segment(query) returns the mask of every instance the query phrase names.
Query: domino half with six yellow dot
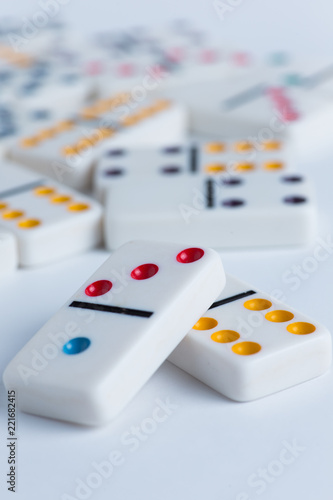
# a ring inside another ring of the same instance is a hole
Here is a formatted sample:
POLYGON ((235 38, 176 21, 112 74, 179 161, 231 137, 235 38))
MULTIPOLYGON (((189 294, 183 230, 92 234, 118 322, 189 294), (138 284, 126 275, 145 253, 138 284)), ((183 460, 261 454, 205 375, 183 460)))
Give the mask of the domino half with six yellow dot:
POLYGON ((218 298, 177 347, 168 359, 174 364, 222 394, 236 401, 250 401, 288 388, 323 374, 331 365, 331 336, 327 328, 299 313, 288 306, 276 302, 266 294, 254 290, 246 284, 227 274, 226 286, 218 298))
POLYGON ((17 390, 19 408, 29 413, 91 425, 103 424, 120 412, 179 343, 192 325, 218 295, 225 285, 225 275, 219 254, 210 249, 152 242, 134 241, 119 248, 36 334, 16 356, 5 370, 4 381, 6 388, 17 390))
POLYGON ((102 209, 98 203, 52 180, 44 178, 13 163, 9 162, 0 164, 0 228, 10 232, 16 237, 19 254, 19 263, 23 266, 32 266, 45 264, 90 249, 101 242, 101 232, 102 209))
POLYGON ((80 111, 74 119, 60 121, 28 137, 21 138, 9 149, 8 156, 13 160, 23 164, 36 171, 76 189, 85 190, 89 188, 91 184, 93 170, 102 146, 105 142, 115 146, 127 144, 145 144, 184 140, 187 127, 186 113, 183 107, 164 100, 148 100, 143 103, 133 103, 129 93, 121 93, 112 97, 99 100, 91 106, 80 111))
POLYGON ((162 178, 201 174, 217 175, 225 173, 248 174, 258 171, 263 171, 269 173, 276 171, 284 171, 290 168, 292 161, 291 148, 287 141, 277 139, 255 143, 242 139, 230 141, 205 141, 201 140, 186 142, 160 147, 152 146, 148 147, 115 147, 108 143, 102 153, 94 173, 93 182, 94 191, 98 199, 104 201, 106 192, 118 183, 136 176, 148 175, 162 178))
POLYGON ((0 228, 0 275, 9 272, 13 270, 18 266, 18 262, 17 247, 16 240, 13 234, 0 228))

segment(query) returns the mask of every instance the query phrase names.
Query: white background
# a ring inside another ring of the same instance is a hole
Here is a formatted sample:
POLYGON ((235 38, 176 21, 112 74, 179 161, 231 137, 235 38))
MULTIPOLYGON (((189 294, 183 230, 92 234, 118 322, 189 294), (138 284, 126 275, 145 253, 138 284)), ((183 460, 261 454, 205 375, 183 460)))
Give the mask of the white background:
MULTIPOLYGON (((104 428, 90 429, 22 414, 18 414, 18 479, 16 496, 6 492, 5 477, 7 470, 5 390, 1 386, 0 439, 0 498, 15 498, 19 500, 60 500, 65 492, 74 498, 77 478, 85 481, 94 470, 93 462, 103 462, 113 450, 119 450, 125 461, 87 497, 98 500, 114 499, 175 500, 208 498, 214 500, 280 499, 331 500, 333 488, 333 383, 332 372, 313 381, 252 403, 240 404, 226 399, 166 362, 117 419, 104 428), (141 425, 156 407, 156 400, 166 398, 177 406, 169 417, 133 451, 121 442, 121 436, 135 425, 141 425), (265 482, 263 494, 248 484, 249 478, 261 468, 274 468, 285 445, 295 440, 302 449, 296 458, 271 482, 265 482)), ((288 49, 303 54, 330 55, 333 40, 332 19, 333 11, 331 3, 323 0, 314 2, 249 0, 242 2, 221 21, 216 14, 210 1, 133 1, 72 0, 62 8, 63 18, 75 29, 84 33, 134 25, 157 25, 176 17, 192 19, 196 24, 235 46, 263 53, 273 49, 288 49)), ((108 252, 98 250, 37 270, 22 270, 0 280, 1 328, 0 372, 17 351, 107 257, 108 252)), ((222 253, 227 271, 268 292, 278 288, 282 290, 288 303, 329 327, 333 331, 332 305, 333 258, 332 254, 304 279, 295 292, 283 277, 295 264, 304 267, 313 254, 316 243, 310 248, 302 249, 222 253)), ((299 168, 312 176, 317 188, 320 213, 320 232, 323 239, 330 240, 333 230, 332 164, 333 150, 329 144, 315 159, 299 168)), ((6 2, 2 1, 0 15, 13 14, 29 18, 39 7, 37 2, 18 1, 6 2)))

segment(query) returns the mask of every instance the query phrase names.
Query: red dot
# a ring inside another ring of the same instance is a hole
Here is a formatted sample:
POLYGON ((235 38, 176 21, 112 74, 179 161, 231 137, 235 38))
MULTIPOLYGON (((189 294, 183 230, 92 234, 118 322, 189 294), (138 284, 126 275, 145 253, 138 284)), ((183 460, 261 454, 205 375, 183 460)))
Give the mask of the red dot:
POLYGON ((86 295, 93 297, 103 295, 107 293, 112 287, 112 283, 110 281, 106 280, 101 280, 94 282, 88 286, 85 290, 86 295))
POLYGON ((191 263, 201 259, 204 254, 203 250, 199 248, 189 248, 180 252, 177 256, 177 261, 181 263, 191 263))
POLYGON ((139 266, 132 270, 131 275, 132 278, 138 280, 144 280, 152 277, 157 273, 159 269, 157 265, 150 263, 146 263, 148 264, 143 264, 139 266))

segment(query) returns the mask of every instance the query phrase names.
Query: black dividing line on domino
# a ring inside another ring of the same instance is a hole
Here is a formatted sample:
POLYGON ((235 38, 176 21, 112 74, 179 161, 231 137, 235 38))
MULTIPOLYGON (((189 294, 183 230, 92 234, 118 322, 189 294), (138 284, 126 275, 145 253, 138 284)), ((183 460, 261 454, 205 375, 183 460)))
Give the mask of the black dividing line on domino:
POLYGON ((4 198, 13 196, 27 192, 28 192, 38 187, 39 187, 45 183, 45 182, 44 178, 43 180, 35 181, 35 182, 23 185, 1 192, 0 193, 0 198, 4 199, 4 198))
POLYGON ((234 109, 244 104, 260 97, 263 95, 266 89, 266 85, 262 83, 252 87, 233 96, 221 102, 224 109, 229 111, 234 109))
POLYGON ((148 318, 152 316, 154 312, 147 311, 128 308, 124 308, 115 306, 111 306, 107 305, 90 303, 81 301, 74 301, 68 306, 71 307, 85 309, 118 314, 148 318))
POLYGON ((198 169, 198 150, 197 146, 191 146, 189 150, 189 161, 190 173, 196 173, 198 169))
POLYGON ((212 208, 215 206, 214 193, 214 183, 213 179, 209 179, 207 180, 206 181, 206 204, 207 208, 212 208))
POLYGON ((252 290, 249 290, 249 291, 226 298, 219 301, 214 302, 210 307, 209 309, 212 309, 218 307, 222 305, 236 301, 252 295, 256 293, 258 293, 252 290))

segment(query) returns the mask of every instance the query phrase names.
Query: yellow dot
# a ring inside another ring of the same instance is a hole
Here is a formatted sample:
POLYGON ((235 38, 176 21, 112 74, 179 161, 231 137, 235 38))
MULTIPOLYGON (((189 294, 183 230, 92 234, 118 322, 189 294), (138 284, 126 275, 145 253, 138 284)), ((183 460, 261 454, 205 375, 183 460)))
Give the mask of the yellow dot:
POLYGON ((28 138, 24 138, 20 141, 20 145, 24 148, 26 148, 35 147, 39 142, 39 141, 38 137, 26 137, 28 138))
POLYGON ((2 210, 6 208, 7 208, 8 204, 7 206, 7 203, 3 202, 0 202, 0 210, 2 210))
POLYGON ((294 318, 294 314, 288 311, 282 310, 273 310, 275 311, 268 312, 265 316, 265 317, 268 321, 275 322, 286 322, 291 320, 294 318))
POLYGON ((73 211, 83 211, 88 209, 91 207, 87 204, 83 203, 75 203, 70 205, 69 204, 68 210, 73 211))
POLYGON ((61 153, 65 156, 76 155, 78 152, 76 147, 74 146, 66 146, 62 148, 61 153))
POLYGON ((266 161, 268 162, 264 162, 263 167, 264 169, 269 170, 280 170, 284 168, 284 166, 283 162, 275 161, 266 161))
POLYGON ((86 138, 84 138, 79 140, 76 146, 77 151, 80 152, 81 152, 92 147, 93 145, 90 139, 86 138))
POLYGON ((247 162, 239 162, 235 163, 235 170, 241 172, 248 171, 252 171, 255 169, 255 165, 253 163, 247 162))
POLYGON ((242 152, 251 151, 253 148, 253 144, 248 141, 240 141, 234 144, 234 149, 238 152, 242 152))
POLYGON ((56 129, 54 128, 50 128, 48 129, 44 129, 40 131, 37 135, 37 139, 40 141, 51 138, 56 134, 56 129))
POLYGON ((53 197, 52 197, 50 201, 57 204, 60 203, 65 203, 71 201, 71 197, 67 195, 58 195, 53 197))
POLYGON ((264 150, 277 150, 281 149, 281 142, 276 140, 272 140, 268 141, 264 141, 261 145, 264 150))
POLYGON ((56 132, 58 133, 60 132, 69 130, 73 128, 75 124, 74 121, 70 120, 66 120, 58 123, 55 128, 56 132))
POLYGON ((193 329, 198 330, 208 330, 213 328, 217 326, 218 322, 213 318, 207 317, 203 317, 199 319, 199 320, 193 327, 193 329))
POLYGON ((294 322, 296 323, 292 323, 287 326, 287 331, 293 334, 302 335, 304 335, 312 333, 316 330, 316 328, 313 324, 305 322, 294 322))
POLYGON ((215 153, 224 152, 226 148, 224 143, 220 142, 210 142, 205 145, 205 151, 208 153, 215 153))
POLYGON ((6 219, 13 219, 18 218, 24 215, 24 212, 19 210, 10 210, 12 211, 4 212, 2 215, 3 218, 6 219))
POLYGON ((28 219, 21 221, 16 225, 22 229, 30 229, 40 225, 42 223, 37 219, 28 219))
POLYGON ((239 339, 240 335, 236 331, 230 330, 221 330, 216 332, 215 332, 211 335, 211 339, 216 342, 221 343, 229 343, 239 339))
POLYGON ((43 186, 41 186, 34 189, 34 191, 35 195, 40 196, 47 196, 55 193, 55 189, 51 187, 43 186))
POLYGON ((258 343, 246 341, 245 342, 241 342, 233 345, 231 348, 233 352, 239 355, 252 355, 257 353, 261 350, 261 346, 258 343))
POLYGON ((253 299, 249 300, 244 303, 244 307, 249 310, 259 311, 267 309, 271 307, 272 303, 268 300, 264 299, 258 299, 260 298, 256 299, 253 299))
POLYGON ((226 171, 226 166, 222 164, 209 164, 205 166, 205 170, 207 173, 211 173, 213 174, 222 172, 226 171))

